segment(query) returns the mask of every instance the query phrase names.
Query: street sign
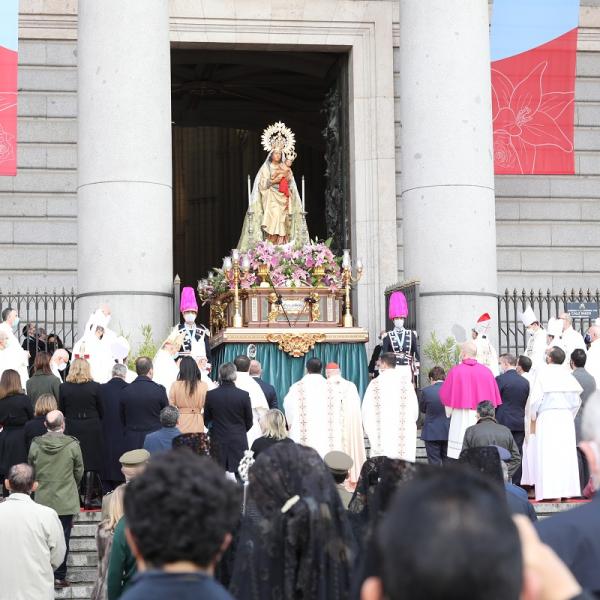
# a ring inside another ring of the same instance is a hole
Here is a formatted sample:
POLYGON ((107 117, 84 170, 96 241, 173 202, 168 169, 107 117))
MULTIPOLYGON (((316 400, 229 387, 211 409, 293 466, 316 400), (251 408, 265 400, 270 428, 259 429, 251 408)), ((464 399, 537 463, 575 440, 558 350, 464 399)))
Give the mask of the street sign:
POLYGON ((570 316, 575 319, 595 319, 599 317, 599 307, 597 302, 566 302, 566 309, 570 316))

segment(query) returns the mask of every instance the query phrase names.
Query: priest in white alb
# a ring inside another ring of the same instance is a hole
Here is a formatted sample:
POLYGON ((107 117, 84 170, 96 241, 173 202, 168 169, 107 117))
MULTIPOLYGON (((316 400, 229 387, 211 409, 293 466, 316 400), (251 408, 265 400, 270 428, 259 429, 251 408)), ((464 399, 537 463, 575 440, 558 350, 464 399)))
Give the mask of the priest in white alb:
POLYGON ((235 382, 236 387, 249 393, 253 415, 253 424, 251 428, 247 433, 248 443, 248 447, 251 447, 253 442, 259 437, 261 437, 262 433, 259 422, 260 418, 269 408, 266 398, 260 386, 249 374, 250 360, 248 356, 244 355, 239 355, 233 361, 237 371, 237 376, 235 382))
POLYGON ((360 397, 355 383, 343 378, 338 363, 331 362, 326 365, 326 374, 328 390, 328 414, 332 414, 330 418, 338 423, 339 427, 331 427, 332 436, 329 441, 330 451, 341 451, 351 457, 353 461, 349 477, 351 484, 355 484, 358 480, 362 466, 366 459, 362 421, 360 397))
POLYGON ((529 337, 528 338, 525 355, 532 360, 531 374, 534 375, 537 369, 544 366, 546 362, 547 337, 545 331, 541 325, 531 306, 529 304, 520 316, 521 321, 526 328, 529 337))
POLYGON ((474 340, 477 347, 477 353, 476 358, 477 362, 486 366, 491 370, 494 376, 499 376, 498 355, 489 338, 489 331, 491 324, 491 317, 488 313, 484 313, 479 318, 475 326, 472 330, 474 340))
POLYGON ((394 353, 386 352, 379 357, 380 375, 371 381, 365 393, 362 406, 363 426, 369 440, 371 449, 371 456, 382 456, 414 462, 416 458, 417 428, 416 422, 419 416, 418 400, 412 382, 412 371, 408 365, 396 365, 397 361, 394 353))
POLYGON ((444 382, 440 388, 440 399, 446 410, 446 414, 450 419, 447 457, 458 459, 462 449, 465 430, 477 422, 477 406, 481 401, 489 400, 496 409, 502 402, 496 380, 490 369, 476 361, 477 347, 474 341, 466 341, 461 348, 461 362, 450 370, 444 382))
POLYGON ((573 351, 577 349, 581 349, 587 352, 587 350, 584 339, 581 333, 573 328, 573 320, 571 316, 568 312, 562 312, 559 317, 562 320, 563 324, 562 340, 565 347, 566 357, 566 362, 570 362, 570 358, 573 351))
POLYGON ((29 377, 28 368, 29 353, 23 349, 14 333, 14 328, 18 328, 19 320, 18 314, 15 309, 8 307, 2 311, 2 323, 0 323, 0 332, 5 333, 4 342, 4 346, 2 349, 2 357, 0 360, 0 373, 7 369, 12 369, 18 372, 21 380, 21 384, 24 390, 29 377))
POLYGON ((547 353, 547 366, 538 370, 535 382, 529 398, 531 417, 535 422, 535 500, 577 497, 581 495, 576 446, 576 438, 574 420, 581 402, 580 395, 582 388, 575 378, 562 367, 566 355, 561 348, 553 347, 547 353))

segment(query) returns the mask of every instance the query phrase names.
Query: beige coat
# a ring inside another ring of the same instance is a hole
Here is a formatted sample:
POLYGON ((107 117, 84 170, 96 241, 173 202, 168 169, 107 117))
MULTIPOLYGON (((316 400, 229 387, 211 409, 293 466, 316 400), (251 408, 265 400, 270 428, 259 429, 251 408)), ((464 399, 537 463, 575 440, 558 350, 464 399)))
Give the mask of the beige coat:
POLYGON ((202 381, 198 381, 194 394, 190 396, 187 390, 187 382, 175 381, 170 388, 169 397, 170 404, 177 407, 180 412, 178 427, 181 433, 204 433, 203 411, 206 395, 208 388, 207 384, 202 381))

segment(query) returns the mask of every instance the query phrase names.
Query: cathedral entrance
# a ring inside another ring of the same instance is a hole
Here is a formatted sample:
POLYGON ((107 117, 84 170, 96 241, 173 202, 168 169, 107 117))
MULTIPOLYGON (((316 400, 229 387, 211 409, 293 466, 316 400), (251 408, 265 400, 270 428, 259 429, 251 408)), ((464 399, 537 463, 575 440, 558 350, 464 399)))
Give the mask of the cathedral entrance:
POLYGON ((261 132, 271 123, 282 120, 295 133, 297 158, 292 168, 299 189, 304 175, 308 232, 312 239, 333 237, 336 248, 350 247, 348 176, 348 113, 347 54, 330 53, 278 51, 210 50, 190 46, 173 48, 171 54, 173 145, 173 215, 174 271, 180 275, 183 285, 193 285, 212 267, 220 266, 222 259, 238 242, 248 202, 248 174, 253 181, 266 156, 261 146, 261 132))

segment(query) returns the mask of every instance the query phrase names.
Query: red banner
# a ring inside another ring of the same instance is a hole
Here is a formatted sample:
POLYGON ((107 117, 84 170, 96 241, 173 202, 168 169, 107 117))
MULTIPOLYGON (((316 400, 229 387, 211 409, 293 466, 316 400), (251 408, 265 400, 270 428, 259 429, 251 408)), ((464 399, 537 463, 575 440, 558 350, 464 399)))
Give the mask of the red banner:
POLYGON ((547 43, 510 57, 492 62, 492 98, 495 174, 574 174, 574 100, 577 27, 563 35, 547 43))
POLYGON ((17 109, 17 72, 18 56, 16 52, 0 46, 0 176, 5 175, 12 176, 16 175, 17 109))

